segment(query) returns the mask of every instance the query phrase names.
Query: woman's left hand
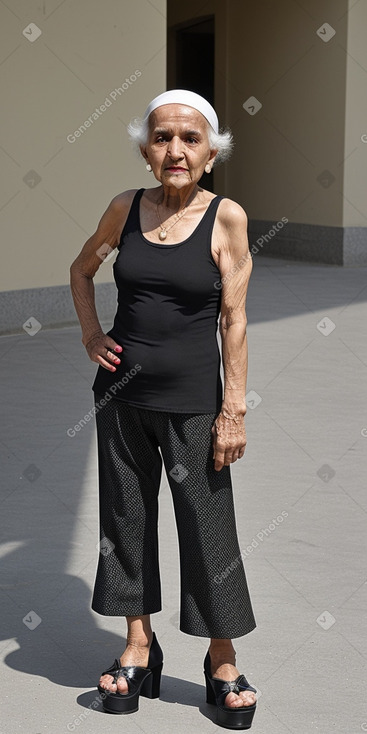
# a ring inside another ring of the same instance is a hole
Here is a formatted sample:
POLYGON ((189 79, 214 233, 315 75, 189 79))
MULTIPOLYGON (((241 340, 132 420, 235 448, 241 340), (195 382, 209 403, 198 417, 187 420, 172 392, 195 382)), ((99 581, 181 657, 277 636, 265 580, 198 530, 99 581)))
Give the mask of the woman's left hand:
POLYGON ((243 456, 244 454, 247 441, 243 415, 236 416, 236 419, 224 417, 222 411, 217 417, 211 430, 213 437, 213 458, 215 462, 214 466, 215 470, 220 471, 223 467, 232 463, 243 456))

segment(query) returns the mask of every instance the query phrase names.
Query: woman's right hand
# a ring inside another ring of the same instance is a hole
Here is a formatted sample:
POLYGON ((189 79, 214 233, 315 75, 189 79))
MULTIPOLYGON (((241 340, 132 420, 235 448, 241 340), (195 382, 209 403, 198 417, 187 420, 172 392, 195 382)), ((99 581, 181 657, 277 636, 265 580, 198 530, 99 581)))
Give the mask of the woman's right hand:
POLYGON ((124 348, 119 345, 109 336, 101 332, 101 333, 91 338, 85 345, 86 350, 91 361, 96 362, 106 369, 112 372, 116 372, 116 367, 113 365, 120 365, 120 358, 113 352, 122 352, 124 348))

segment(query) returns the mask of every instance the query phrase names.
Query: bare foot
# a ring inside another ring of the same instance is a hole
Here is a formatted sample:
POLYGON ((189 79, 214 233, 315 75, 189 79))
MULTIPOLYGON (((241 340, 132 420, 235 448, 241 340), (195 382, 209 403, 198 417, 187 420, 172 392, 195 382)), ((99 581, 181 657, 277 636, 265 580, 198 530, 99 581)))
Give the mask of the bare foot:
MULTIPOLYGON (((134 666, 147 667, 148 663, 150 647, 153 637, 153 631, 149 639, 143 636, 140 640, 134 639, 128 639, 125 650, 120 658, 120 662, 121 666, 134 666)), ((117 692, 121 694, 128 693, 128 684, 126 678, 122 676, 118 676, 117 683, 113 683, 113 675, 106 674, 100 677, 99 683, 101 687, 110 692, 117 692)))
MULTIPOLYGON (((211 663, 211 677, 215 678, 219 678, 226 681, 234 681, 240 675, 240 671, 235 666, 235 658, 236 654, 234 650, 226 652, 209 648, 209 652, 211 663)), ((226 695, 224 702, 225 706, 236 708, 253 705, 256 701, 256 695, 251 691, 242 691, 237 695, 233 690, 226 695)))

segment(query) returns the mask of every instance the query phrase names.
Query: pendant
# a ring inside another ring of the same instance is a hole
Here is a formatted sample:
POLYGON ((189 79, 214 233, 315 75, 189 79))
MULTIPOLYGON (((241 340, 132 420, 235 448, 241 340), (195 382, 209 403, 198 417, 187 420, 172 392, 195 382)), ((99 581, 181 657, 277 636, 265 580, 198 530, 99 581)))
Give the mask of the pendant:
POLYGON ((159 239, 161 240, 165 240, 167 236, 166 230, 162 229, 159 234, 159 239))

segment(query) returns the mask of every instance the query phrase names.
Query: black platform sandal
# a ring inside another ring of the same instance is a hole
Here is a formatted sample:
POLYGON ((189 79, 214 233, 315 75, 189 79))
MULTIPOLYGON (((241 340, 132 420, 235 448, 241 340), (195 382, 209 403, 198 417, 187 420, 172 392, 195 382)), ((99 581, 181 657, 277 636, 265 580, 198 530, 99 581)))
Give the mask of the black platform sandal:
POLYGON ((150 647, 148 663, 148 667, 134 666, 121 666, 119 659, 115 659, 113 665, 107 670, 102 673, 102 675, 108 674, 113 676, 113 682, 116 683, 118 677, 125 677, 128 684, 128 689, 127 693, 112 692, 98 685, 98 690, 102 695, 103 707, 106 712, 120 714, 132 713, 138 711, 139 707, 139 694, 151 699, 159 697, 161 673, 163 665, 163 652, 156 638, 155 632, 153 632, 153 638, 150 647))
POLYGON ((206 683, 206 703, 217 705, 217 719, 216 723, 221 726, 232 729, 250 729, 256 708, 256 702, 249 706, 233 707, 229 707, 224 704, 225 699, 228 693, 232 691, 238 695, 240 691, 247 690, 257 693, 256 689, 250 686, 244 675, 240 674, 234 681, 226 681, 222 679, 211 677, 211 663, 209 651, 208 650, 204 662, 204 672, 206 683))

